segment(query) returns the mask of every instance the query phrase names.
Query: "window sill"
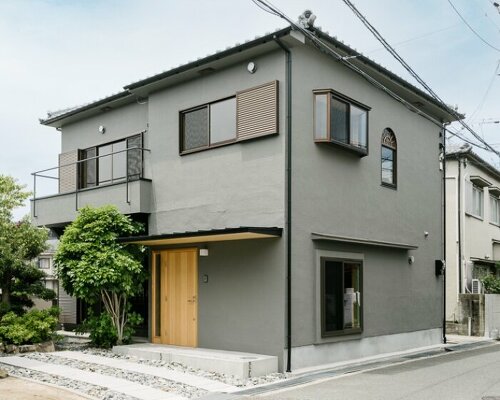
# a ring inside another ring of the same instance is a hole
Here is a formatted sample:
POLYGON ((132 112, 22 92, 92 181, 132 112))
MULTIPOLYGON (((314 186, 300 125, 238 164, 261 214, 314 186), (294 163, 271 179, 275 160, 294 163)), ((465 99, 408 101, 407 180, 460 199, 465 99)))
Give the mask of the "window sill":
POLYGON ((321 339, 327 339, 331 338, 347 336, 357 334, 361 334, 362 332, 362 328, 358 328, 354 329, 346 329, 337 331, 329 332, 322 332, 321 337, 321 339))
POLYGON ((397 190, 397 186, 396 184, 384 183, 386 182, 381 182, 381 186, 387 188, 395 190, 397 190))
POLYGON ((475 219, 482 221, 484 221, 484 218, 480 216, 475 215, 467 212, 465 212, 465 216, 466 215, 475 219))
POLYGON ((353 146, 339 141, 331 140, 320 140, 316 139, 315 142, 317 144, 327 144, 331 146, 344 148, 346 150, 356 154, 360 157, 364 157, 368 155, 368 151, 367 147, 366 149, 361 147, 353 146))
POLYGON ((262 134, 261 134, 246 138, 226 141, 204 147, 201 147, 189 150, 181 150, 179 154, 182 156, 205 151, 236 144, 257 139, 271 136, 275 136, 279 135, 279 132, 262 134))
POLYGON ((500 228, 500 224, 493 222, 490 221, 489 224, 494 226, 500 228))

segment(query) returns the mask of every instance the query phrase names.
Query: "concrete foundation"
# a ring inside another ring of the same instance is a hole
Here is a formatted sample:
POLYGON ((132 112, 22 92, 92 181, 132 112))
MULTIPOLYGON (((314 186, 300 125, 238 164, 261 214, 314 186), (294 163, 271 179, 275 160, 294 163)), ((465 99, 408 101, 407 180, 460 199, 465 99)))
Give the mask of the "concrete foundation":
POLYGON ((269 374, 278 372, 278 357, 257 354, 215 350, 199 348, 189 348, 145 343, 143 344, 138 344, 118 346, 113 347, 113 352, 120 354, 151 360, 163 360, 169 362, 177 362, 193 368, 235 376, 241 379, 245 379, 269 374))

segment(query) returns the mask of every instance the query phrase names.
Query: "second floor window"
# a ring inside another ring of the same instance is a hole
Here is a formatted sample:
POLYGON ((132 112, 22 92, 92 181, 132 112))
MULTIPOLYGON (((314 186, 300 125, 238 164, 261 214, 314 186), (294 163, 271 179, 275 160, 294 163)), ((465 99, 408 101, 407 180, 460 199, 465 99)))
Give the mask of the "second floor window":
POLYGON ((483 189, 477 185, 469 181, 466 181, 466 212, 471 215, 482 219, 484 214, 484 198, 483 189))
POLYGON ((125 181, 128 175, 128 180, 136 180, 142 176, 142 135, 135 135, 123 140, 85 149, 80 151, 80 160, 84 160, 80 164, 80 188, 86 188, 125 181))
POLYGON ((273 81, 258 86, 240 91, 224 99, 214 101, 185 110, 180 111, 180 154, 186 154, 227 144, 239 142, 264 136, 278 134, 279 130, 278 123, 279 119, 278 110, 278 81, 273 81))
POLYGON ((385 128, 382 134, 381 145, 381 177, 382 185, 387 186, 396 187, 397 145, 396 137, 394 133, 390 128, 385 128))
POLYGON ((490 196, 490 222, 497 225, 500 225, 500 201, 498 197, 494 196, 490 196))
POLYGON ((355 151, 361 155, 366 155, 368 150, 368 115, 369 107, 332 90, 316 90, 314 93, 314 138, 315 142, 326 142, 340 145, 355 151))

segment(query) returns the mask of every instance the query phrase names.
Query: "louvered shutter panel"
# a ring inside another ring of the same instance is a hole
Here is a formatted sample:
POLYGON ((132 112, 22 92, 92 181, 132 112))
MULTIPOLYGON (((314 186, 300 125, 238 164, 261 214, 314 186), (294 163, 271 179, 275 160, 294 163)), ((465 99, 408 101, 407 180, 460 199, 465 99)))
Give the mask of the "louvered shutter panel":
POLYGON ((78 150, 68 152, 59 154, 59 193, 63 193, 72 192, 76 190, 77 171, 78 150))
POLYGON ((278 133, 278 81, 274 81, 249 89, 236 93, 237 107, 237 139, 242 140, 264 135, 273 134, 278 133))

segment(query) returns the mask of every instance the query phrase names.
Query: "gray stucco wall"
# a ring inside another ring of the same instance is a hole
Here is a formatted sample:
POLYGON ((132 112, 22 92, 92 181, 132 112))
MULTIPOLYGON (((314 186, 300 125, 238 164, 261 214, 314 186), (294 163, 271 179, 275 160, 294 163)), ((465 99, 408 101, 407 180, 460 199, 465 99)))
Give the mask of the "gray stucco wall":
MULTIPOLYGON (((319 243, 318 248, 364 254, 364 330, 360 337, 364 337, 436 328, 441 326, 442 306, 442 279, 434 276, 434 259, 441 259, 441 176, 438 159, 439 127, 416 115, 353 73, 319 53, 303 47, 296 47, 293 52, 293 214, 293 346, 302 346, 314 343, 318 340, 317 326, 319 314, 315 316, 316 283, 319 278, 315 272, 315 246, 311 239, 312 232, 412 244, 420 247, 410 252, 394 249, 319 243), (313 142, 313 89, 331 88, 371 107, 369 115, 369 155, 363 158, 339 148, 313 142), (380 145, 382 132, 388 126, 395 132, 398 143, 398 190, 381 187, 380 145), (410 255, 415 256, 415 263, 410 267, 407 260, 410 255), (427 239, 423 232, 429 232, 427 239)), ((347 336, 336 340, 352 339, 356 336, 347 336)))
POLYGON ((247 61, 234 66, 159 92, 151 95, 149 101, 149 145, 152 149, 151 156, 153 187, 153 212, 150 218, 150 234, 243 226, 283 226, 284 216, 284 117, 283 94, 284 58, 282 52, 276 52, 252 59, 258 66, 256 74, 249 74, 246 69, 247 61), (238 91, 274 80, 279 80, 280 116, 280 134, 181 156, 179 154, 179 112, 186 109, 233 95, 238 91))
POLYGON ((222 243, 213 243, 209 245, 209 257, 199 257, 199 347, 211 348, 267 354, 280 357, 280 370, 282 366, 281 358, 284 346, 284 336, 283 332, 285 313, 285 308, 284 239, 271 239, 247 240, 222 243), (208 283, 203 282, 203 275, 208 276, 208 283))
POLYGON ((72 124, 65 125, 61 137, 61 153, 77 149, 82 149, 119 140, 143 131, 147 129, 148 108, 148 104, 141 104, 135 103, 105 112, 99 115, 82 120, 72 124), (99 133, 98 129, 100 125, 104 126, 106 130, 104 134, 99 133))

